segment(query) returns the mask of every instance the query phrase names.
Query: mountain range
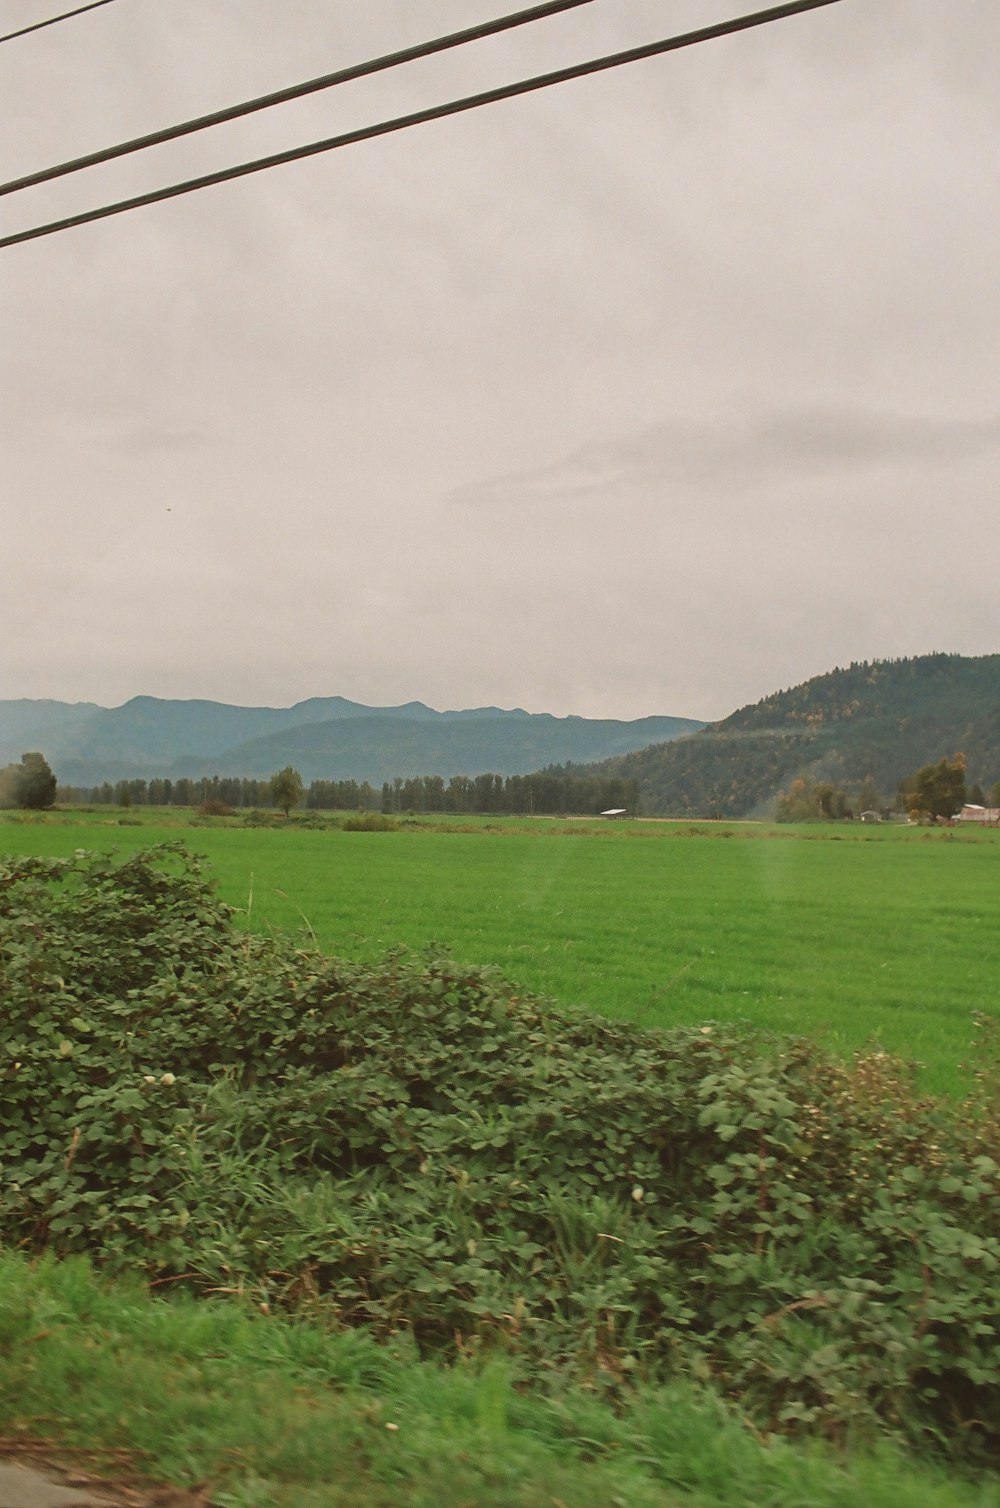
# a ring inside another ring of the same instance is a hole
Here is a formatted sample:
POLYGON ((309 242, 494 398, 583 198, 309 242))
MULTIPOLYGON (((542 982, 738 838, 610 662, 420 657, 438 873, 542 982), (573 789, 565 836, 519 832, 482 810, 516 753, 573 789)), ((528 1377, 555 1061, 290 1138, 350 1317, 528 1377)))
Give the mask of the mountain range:
POLYGON ((427 775, 526 774, 551 764, 595 762, 696 731, 705 724, 685 717, 653 716, 627 721, 564 717, 491 707, 439 712, 417 701, 393 707, 370 707, 338 696, 307 699, 287 708, 245 707, 204 700, 168 700, 140 695, 113 709, 87 703, 34 700, 0 701, 0 765, 19 760, 25 750, 42 751, 62 785, 89 786, 119 779, 214 775, 264 778, 291 764, 308 783, 316 779, 368 781, 376 785, 395 778, 427 775))
POLYGON ((685 739, 629 753, 601 764, 600 770, 636 780, 643 812, 674 816, 771 817, 777 795, 797 778, 826 782, 854 792, 870 780, 888 805, 904 778, 922 766, 963 753, 969 781, 988 789, 1000 779, 1000 655, 969 657, 942 653, 904 659, 853 663, 747 705, 685 739))
POLYGON ((752 703, 711 724, 683 717, 652 716, 631 721, 588 719, 489 707, 440 712, 416 701, 393 707, 370 707, 338 696, 305 700, 287 708, 245 707, 210 701, 136 697, 117 708, 53 701, 0 701, 0 767, 32 749, 44 753, 62 785, 89 786, 119 779, 219 775, 261 778, 292 764, 305 779, 388 781, 428 775, 527 774, 551 765, 622 776, 637 783, 641 810, 649 815, 745 817, 773 815, 776 796, 801 777, 855 792, 866 782, 891 803, 902 780, 922 765, 963 752, 970 782, 988 789, 1000 779, 1000 655, 969 657, 942 653, 911 658, 852 663, 752 703))

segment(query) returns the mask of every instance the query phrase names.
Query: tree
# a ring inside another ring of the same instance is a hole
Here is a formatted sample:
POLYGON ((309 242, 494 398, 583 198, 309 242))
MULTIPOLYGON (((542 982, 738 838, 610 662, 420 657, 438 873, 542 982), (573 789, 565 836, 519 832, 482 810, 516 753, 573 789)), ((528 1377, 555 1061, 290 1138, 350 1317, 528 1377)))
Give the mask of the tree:
POLYGON ((0 807, 14 806, 27 809, 41 810, 51 807, 55 800, 57 781, 42 753, 29 752, 22 755, 20 764, 12 764, 0 771, 0 807))
POLYGON ((852 814, 848 808, 846 793, 828 782, 815 783, 807 777, 797 777, 792 783, 788 793, 780 791, 777 798, 775 820, 779 822, 798 822, 822 820, 840 820, 852 814))
POLYGON ((966 800, 965 763, 964 755, 956 754, 951 762, 944 758, 936 763, 925 766, 906 778, 900 786, 900 796, 904 809, 926 813, 933 818, 949 818, 956 814, 966 800))
POLYGON ((304 795, 304 784, 299 772, 290 765, 272 775, 269 784, 270 797, 273 803, 282 809, 287 818, 292 807, 300 804, 304 795))

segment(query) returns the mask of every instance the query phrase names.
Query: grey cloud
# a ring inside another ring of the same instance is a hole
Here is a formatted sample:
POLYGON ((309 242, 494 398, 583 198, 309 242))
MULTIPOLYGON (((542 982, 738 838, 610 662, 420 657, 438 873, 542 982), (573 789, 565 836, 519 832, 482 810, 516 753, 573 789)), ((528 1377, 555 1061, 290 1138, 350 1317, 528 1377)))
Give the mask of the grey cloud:
MULTIPOLYGON (((0 565, 1 694, 117 702, 139 692, 275 702, 337 690, 360 701, 525 705, 533 710, 636 716, 653 711, 708 717, 850 658, 950 648, 973 654, 996 649, 997 334, 1000 330, 995 164, 1000 156, 1000 6, 985 0, 848 0, 807 16, 0 253, 0 400, 8 554, 0 565)), ((174 0, 108 7, 0 51, 5 177, 495 12, 486 0, 283 0, 280 27, 272 0, 174 0)), ((705 0, 586 6, 559 21, 209 136, 3 203, 12 226, 407 109, 700 23, 705 0)))
POLYGON ((589 447, 534 471, 511 474, 457 490, 450 501, 458 508, 497 508, 613 499, 627 493, 634 498, 663 485, 704 489, 721 486, 738 491, 768 483, 783 483, 809 477, 845 477, 867 468, 945 467, 1000 450, 1000 418, 952 420, 839 408, 802 408, 744 418, 721 414, 715 422, 664 421, 637 434, 589 447))

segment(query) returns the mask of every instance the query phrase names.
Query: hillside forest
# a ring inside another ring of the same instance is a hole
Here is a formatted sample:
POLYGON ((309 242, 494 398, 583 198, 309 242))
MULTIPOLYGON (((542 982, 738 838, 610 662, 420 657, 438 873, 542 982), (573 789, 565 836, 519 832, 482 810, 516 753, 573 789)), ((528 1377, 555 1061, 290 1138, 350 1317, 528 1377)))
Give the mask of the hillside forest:
POLYGON ((598 768, 636 781, 643 813, 685 817, 766 818, 794 811, 799 818, 833 816, 906 804, 899 790, 915 771, 943 760, 963 764, 968 798, 978 800, 1000 780, 1000 654, 974 658, 934 653, 917 658, 853 663, 747 706, 685 738, 603 762, 598 768))

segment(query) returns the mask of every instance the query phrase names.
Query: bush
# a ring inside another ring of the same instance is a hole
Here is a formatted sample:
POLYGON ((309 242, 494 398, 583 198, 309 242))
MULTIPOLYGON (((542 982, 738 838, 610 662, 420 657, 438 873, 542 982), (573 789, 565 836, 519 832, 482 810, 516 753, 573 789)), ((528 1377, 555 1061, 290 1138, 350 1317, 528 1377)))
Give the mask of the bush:
POLYGON ((685 1373, 712 1380, 761 1426, 840 1439, 887 1427, 972 1461, 1000 1448, 1000 1239, 1000 1117, 989 1067, 960 1107, 919 1097, 905 1070, 881 1053, 838 1064, 805 1041, 773 1041, 715 1026, 656 1033, 564 1010, 520 994, 491 971, 396 954, 371 970, 236 933, 197 863, 176 844, 125 859, 17 860, 0 869, 0 952, 7 984, 0 1034, 0 1239, 30 1251, 89 1252, 109 1264, 252 1295, 258 1303, 307 1305, 385 1337, 407 1328, 425 1352, 501 1347, 518 1366, 570 1368, 604 1390, 685 1373))
POLYGON ((370 811, 360 813, 345 819, 342 825, 342 830, 349 832, 381 832, 398 831, 401 825, 395 818, 383 813, 370 811))

